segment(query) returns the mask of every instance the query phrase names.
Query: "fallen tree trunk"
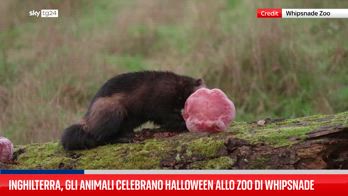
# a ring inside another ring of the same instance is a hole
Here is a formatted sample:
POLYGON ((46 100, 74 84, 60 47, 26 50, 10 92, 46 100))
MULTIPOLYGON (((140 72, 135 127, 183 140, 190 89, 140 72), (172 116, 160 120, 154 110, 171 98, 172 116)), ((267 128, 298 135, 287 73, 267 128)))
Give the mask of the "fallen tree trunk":
POLYGON ((13 164, 1 164, 1 168, 8 168, 17 169, 21 168, 30 169, 148 169, 348 169, 348 112, 332 115, 319 115, 287 120, 277 119, 266 119, 251 123, 235 122, 227 132, 212 134, 182 133, 178 134, 145 130, 137 134, 137 141, 129 144, 112 144, 88 150, 65 152, 57 142, 41 144, 32 144, 24 146, 17 146, 13 164))

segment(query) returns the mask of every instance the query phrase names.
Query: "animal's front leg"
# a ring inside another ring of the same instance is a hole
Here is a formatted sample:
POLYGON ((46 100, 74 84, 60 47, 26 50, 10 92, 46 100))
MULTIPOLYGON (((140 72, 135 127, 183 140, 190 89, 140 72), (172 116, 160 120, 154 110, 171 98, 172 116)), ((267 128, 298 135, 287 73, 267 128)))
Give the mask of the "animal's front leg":
POLYGON ((162 122, 160 125, 161 129, 171 131, 179 132, 183 132, 187 131, 186 124, 181 114, 182 113, 176 112, 174 113, 168 114, 164 116, 163 117, 162 122))

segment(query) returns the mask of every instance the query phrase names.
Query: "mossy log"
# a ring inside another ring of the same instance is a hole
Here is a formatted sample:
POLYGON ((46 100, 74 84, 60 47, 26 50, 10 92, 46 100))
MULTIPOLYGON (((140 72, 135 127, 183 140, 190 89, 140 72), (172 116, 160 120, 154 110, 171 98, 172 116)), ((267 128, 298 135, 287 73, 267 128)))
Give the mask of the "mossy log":
POLYGON ((2 168, 23 169, 348 169, 348 112, 331 115, 318 115, 293 119, 265 119, 253 122, 234 122, 228 131, 214 134, 180 133, 175 134, 168 132, 159 132, 155 130, 143 130, 137 134, 137 138, 134 143, 105 145, 94 149, 68 152, 64 151, 58 142, 17 146, 13 162, 9 164, 1 164, 2 168))

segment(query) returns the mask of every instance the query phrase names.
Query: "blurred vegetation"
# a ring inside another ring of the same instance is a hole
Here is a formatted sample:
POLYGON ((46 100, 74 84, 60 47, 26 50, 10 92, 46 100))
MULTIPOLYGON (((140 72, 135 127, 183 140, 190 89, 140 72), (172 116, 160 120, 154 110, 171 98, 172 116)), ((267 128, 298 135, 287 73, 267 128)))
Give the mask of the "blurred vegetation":
POLYGON ((108 0, 98 1, 76 0, 41 0, 37 1, 3 0, 0 5, 0 135, 4 135, 17 143, 41 142, 58 139, 63 129, 83 115, 91 98, 103 82, 114 75, 123 72, 149 69, 168 70, 187 75, 204 78, 209 87, 218 87, 225 91, 236 104, 238 121, 248 121, 267 117, 278 118, 296 117, 319 113, 333 113, 348 110, 348 24, 346 19, 256 19, 256 9, 261 7, 306 8, 348 8, 348 2, 338 1, 325 1, 293 0, 280 1, 194 0, 108 0), (29 10, 39 10, 45 8, 59 8, 59 18, 37 18, 28 16, 29 10))

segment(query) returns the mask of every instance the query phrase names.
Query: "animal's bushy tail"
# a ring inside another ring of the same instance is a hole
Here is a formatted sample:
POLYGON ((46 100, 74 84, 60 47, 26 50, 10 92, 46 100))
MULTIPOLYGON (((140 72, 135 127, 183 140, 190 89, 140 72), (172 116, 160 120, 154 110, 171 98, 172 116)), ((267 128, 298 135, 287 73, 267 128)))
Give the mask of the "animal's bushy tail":
POLYGON ((65 150, 71 150, 88 149, 97 146, 97 142, 94 136, 84 130, 82 125, 80 124, 74 124, 69 127, 65 129, 63 135, 61 139, 61 143, 63 146, 65 150))

